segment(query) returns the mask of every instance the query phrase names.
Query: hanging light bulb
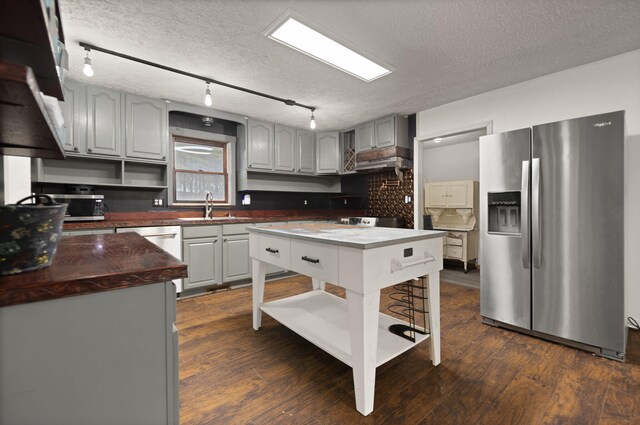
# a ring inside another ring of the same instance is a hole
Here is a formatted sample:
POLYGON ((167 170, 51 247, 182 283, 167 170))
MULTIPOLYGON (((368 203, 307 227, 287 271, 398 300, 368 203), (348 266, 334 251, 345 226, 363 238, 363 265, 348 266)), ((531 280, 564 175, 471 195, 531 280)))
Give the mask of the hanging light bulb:
POLYGON ((315 129, 316 128, 316 124, 314 114, 315 109, 312 109, 311 119, 309 124, 311 129, 315 129))
POLYGON ((206 88, 204 101, 205 105, 209 107, 212 106, 212 99, 211 92, 209 86, 210 83, 209 82, 205 83, 207 84, 206 88))
POLYGON ((87 77, 91 77, 95 74, 94 73, 89 56, 90 49, 86 48, 85 47, 86 52, 86 56, 84 60, 83 72, 87 77))

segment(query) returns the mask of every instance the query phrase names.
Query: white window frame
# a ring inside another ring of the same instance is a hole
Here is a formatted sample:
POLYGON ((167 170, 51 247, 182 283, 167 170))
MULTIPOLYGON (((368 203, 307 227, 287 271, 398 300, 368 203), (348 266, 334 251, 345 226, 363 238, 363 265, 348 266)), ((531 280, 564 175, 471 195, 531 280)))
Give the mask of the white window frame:
POLYGON ((169 143, 169 161, 167 173, 168 187, 168 202, 169 206, 204 206, 205 202, 204 199, 200 202, 174 202, 175 196, 174 167, 175 163, 174 152, 174 136, 179 137, 190 138, 226 144, 226 153, 227 173, 228 177, 227 182, 227 203, 215 203, 215 206, 236 206, 236 137, 213 133, 175 127, 169 127, 170 138, 169 143))

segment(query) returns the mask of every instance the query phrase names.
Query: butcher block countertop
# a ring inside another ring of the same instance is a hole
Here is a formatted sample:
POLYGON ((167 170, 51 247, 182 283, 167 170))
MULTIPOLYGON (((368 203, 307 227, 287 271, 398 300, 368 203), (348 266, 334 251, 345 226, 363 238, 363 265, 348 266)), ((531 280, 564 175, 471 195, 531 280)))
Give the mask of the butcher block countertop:
POLYGON ((0 278, 0 307, 9 306, 85 294, 169 281, 173 279, 187 277, 187 266, 183 263, 136 233, 120 233, 112 234, 61 237, 52 265, 36 271, 7 276, 0 278))
POLYGON ((69 222, 64 222, 64 230, 71 230, 137 227, 177 225, 181 226, 202 225, 215 225, 245 223, 257 223, 311 220, 336 220, 340 217, 356 216, 363 215, 364 210, 346 210, 276 210, 234 211, 230 212, 231 217, 224 216, 222 212, 217 211, 212 219, 204 219, 202 213, 188 212, 183 213, 174 211, 160 212, 139 212, 107 214, 108 219, 103 221, 69 222))
POLYGON ((349 247, 361 249, 368 249, 425 239, 437 238, 446 236, 446 232, 438 231, 391 228, 358 226, 324 223, 311 223, 299 224, 294 223, 283 225, 277 225, 265 227, 247 227, 251 233, 255 233, 287 237, 315 242, 349 247))

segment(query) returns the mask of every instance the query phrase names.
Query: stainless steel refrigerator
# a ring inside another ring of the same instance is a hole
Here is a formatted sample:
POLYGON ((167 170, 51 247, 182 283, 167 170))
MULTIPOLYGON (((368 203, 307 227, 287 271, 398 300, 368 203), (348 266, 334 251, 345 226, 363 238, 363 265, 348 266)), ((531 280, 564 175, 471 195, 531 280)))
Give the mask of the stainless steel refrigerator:
POLYGON ((623 359, 625 344, 624 305, 624 171, 624 111, 609 113, 552 123, 481 137, 479 144, 480 149, 481 313, 484 322, 520 331, 586 349, 607 357, 623 359))

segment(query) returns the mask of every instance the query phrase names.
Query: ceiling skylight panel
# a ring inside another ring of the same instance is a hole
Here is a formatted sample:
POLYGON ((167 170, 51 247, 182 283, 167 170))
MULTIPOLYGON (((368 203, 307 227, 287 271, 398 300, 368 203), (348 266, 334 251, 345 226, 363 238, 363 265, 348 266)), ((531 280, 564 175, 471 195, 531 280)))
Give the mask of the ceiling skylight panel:
POLYGON ((279 26, 267 33, 269 37, 288 46, 368 82, 390 73, 391 70, 378 64, 338 42, 291 17, 287 17, 279 26))

